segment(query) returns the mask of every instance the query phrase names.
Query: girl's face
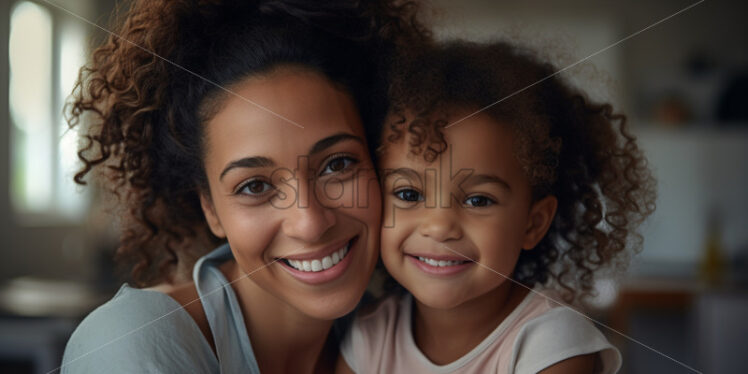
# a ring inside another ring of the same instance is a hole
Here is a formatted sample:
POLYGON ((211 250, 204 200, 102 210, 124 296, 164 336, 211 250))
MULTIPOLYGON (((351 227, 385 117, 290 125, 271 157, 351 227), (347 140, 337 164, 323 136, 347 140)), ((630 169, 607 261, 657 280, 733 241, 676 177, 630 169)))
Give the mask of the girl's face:
POLYGON ((555 212, 556 200, 552 196, 532 204, 530 184, 513 152, 513 136, 510 129, 485 114, 478 114, 444 130, 448 148, 432 163, 426 163, 421 155, 409 154, 408 139, 388 145, 382 158, 384 203, 381 256, 390 274, 422 303, 433 308, 448 309, 487 294, 507 282, 504 276, 511 277, 521 250, 533 248, 546 232, 555 212))
POLYGON ((240 97, 229 95, 206 126, 205 166, 211 195, 202 197, 203 210, 214 235, 227 238, 238 265, 256 285, 282 302, 309 316, 320 319, 334 319, 351 311, 359 300, 368 282, 377 258, 381 209, 380 191, 365 142, 363 127, 352 99, 319 74, 298 69, 283 68, 263 76, 249 78, 231 87, 240 97))

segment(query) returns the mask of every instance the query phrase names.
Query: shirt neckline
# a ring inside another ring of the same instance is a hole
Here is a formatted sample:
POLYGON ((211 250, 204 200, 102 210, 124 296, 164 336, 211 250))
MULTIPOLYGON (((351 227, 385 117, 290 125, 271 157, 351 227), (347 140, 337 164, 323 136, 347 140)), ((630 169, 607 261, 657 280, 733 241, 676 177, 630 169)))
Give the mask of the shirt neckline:
MULTIPOLYGON (((201 298, 219 292, 215 289, 206 289, 207 285, 200 280, 209 277, 224 286, 222 291, 227 304, 221 306, 203 302, 203 307, 206 311, 206 317, 210 315, 207 309, 218 311, 217 316, 225 316, 225 313, 219 313, 223 308, 227 308, 234 320, 233 327, 237 335, 238 342, 226 341, 226 336, 219 336, 214 326, 222 321, 208 320, 213 338, 216 343, 216 356, 220 365, 219 347, 228 344, 234 344, 238 343, 250 369, 250 373, 259 373, 259 369, 247 330, 242 310, 231 284, 220 269, 219 266, 225 262, 234 259, 229 244, 225 243, 202 257, 197 261, 193 270, 193 278, 198 293, 201 298)), ((211 284, 210 280, 205 283, 211 284)))
POLYGON ((470 351, 456 360, 444 365, 438 365, 432 362, 420 349, 416 344, 413 336, 411 316, 412 307, 414 303, 412 295, 408 292, 401 301, 401 309, 402 311, 400 325, 398 328, 406 334, 405 343, 408 351, 415 352, 415 356, 431 371, 437 373, 450 373, 462 367, 467 364, 484 351, 504 333, 507 329, 519 316, 534 297, 535 292, 532 289, 517 306, 492 332, 470 351))

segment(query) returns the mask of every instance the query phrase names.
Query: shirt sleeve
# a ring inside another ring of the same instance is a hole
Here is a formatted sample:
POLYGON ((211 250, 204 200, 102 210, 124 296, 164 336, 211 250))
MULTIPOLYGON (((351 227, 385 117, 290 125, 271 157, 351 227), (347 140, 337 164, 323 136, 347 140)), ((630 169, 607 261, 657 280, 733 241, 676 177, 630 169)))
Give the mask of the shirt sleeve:
POLYGON ((556 363, 575 356, 595 353, 599 353, 603 365, 601 373, 614 373, 619 370, 622 362, 620 353, 589 320, 572 309, 565 307, 557 307, 527 322, 518 335, 514 347, 514 374, 534 374, 556 363))
POLYGON ((217 372, 217 360, 199 329, 186 311, 175 301, 168 296, 158 292, 129 289, 124 286, 114 298, 98 308, 83 320, 73 333, 67 344, 60 369, 62 373, 154 373, 217 372))

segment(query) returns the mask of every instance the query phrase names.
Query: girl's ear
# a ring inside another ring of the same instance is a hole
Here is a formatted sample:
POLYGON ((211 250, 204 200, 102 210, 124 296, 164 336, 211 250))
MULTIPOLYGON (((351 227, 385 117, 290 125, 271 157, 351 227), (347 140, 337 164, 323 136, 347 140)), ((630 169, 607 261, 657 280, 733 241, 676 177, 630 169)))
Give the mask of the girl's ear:
POLYGON ((549 229, 555 215, 557 207, 557 197, 550 195, 534 203, 531 207, 522 247, 524 249, 529 250, 534 248, 541 240, 549 229))
POLYGON ((200 192, 200 200, 202 209, 207 222, 211 230, 214 235, 220 238, 225 238, 225 233, 216 213, 211 197, 209 196, 209 192, 200 192))

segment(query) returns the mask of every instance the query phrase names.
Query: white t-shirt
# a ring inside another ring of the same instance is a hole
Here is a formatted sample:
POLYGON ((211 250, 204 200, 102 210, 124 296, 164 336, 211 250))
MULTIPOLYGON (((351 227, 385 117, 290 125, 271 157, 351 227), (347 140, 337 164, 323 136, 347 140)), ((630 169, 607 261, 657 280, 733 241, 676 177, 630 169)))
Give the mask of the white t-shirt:
POLYGON ((619 352, 587 318, 573 310, 553 302, 535 292, 529 293, 521 303, 481 342, 464 356, 446 365, 436 365, 421 352, 415 343, 412 333, 411 322, 412 297, 409 293, 401 297, 392 296, 386 299, 373 311, 357 317, 341 344, 341 354, 351 369, 358 373, 502 373, 535 373, 563 360, 576 356, 598 352, 602 367, 601 373, 616 373, 621 365, 621 357, 619 352))

